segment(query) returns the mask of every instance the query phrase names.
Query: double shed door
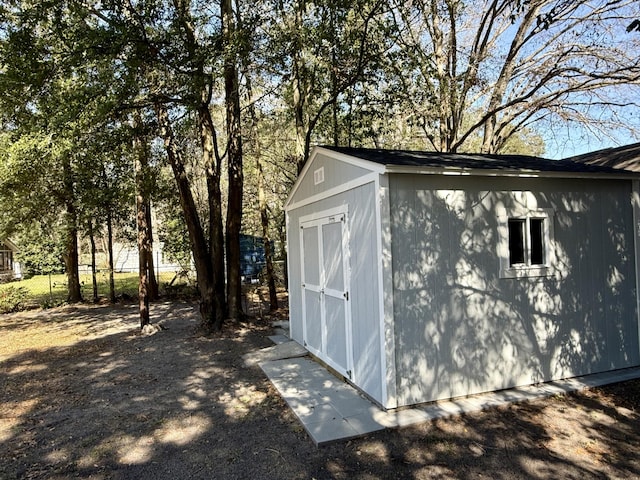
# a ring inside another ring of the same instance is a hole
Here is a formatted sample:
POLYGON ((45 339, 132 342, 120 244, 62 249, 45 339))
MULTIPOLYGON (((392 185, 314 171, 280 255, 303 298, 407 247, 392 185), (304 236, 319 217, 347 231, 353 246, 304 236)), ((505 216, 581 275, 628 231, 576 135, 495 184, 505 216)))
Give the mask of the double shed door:
POLYGON ((301 231, 303 314, 303 338, 306 348, 341 374, 353 380, 352 366, 351 325, 349 303, 348 233, 347 229, 346 212, 340 211, 313 220, 301 221, 300 225, 301 231))

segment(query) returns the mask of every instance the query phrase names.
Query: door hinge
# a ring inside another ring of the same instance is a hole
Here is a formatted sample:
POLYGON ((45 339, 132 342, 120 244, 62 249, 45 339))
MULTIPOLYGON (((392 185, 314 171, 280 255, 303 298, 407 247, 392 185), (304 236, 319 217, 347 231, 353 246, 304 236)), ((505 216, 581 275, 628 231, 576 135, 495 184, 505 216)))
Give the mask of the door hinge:
POLYGON ((346 293, 345 291, 343 295, 346 300, 349 301, 349 292, 347 291, 346 293))

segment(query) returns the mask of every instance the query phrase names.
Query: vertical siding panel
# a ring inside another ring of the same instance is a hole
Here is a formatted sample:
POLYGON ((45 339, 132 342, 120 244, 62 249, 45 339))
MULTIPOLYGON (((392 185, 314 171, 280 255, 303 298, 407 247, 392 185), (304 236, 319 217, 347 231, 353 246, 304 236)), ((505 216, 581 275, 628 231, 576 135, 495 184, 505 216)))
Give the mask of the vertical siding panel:
POLYGON ((598 189, 592 208, 591 234, 594 239, 594 248, 591 262, 593 263, 596 282, 596 296, 597 300, 596 309, 597 314, 594 317, 594 321, 599 323, 602 337, 600 344, 610 346, 602 349, 603 362, 608 370, 613 367, 612 348, 611 344, 612 336, 608 305, 610 301, 609 295, 607 291, 607 286, 608 264, 611 259, 608 252, 606 239, 607 225, 607 220, 604 215, 603 208, 603 202, 607 200, 603 191, 598 189))
POLYGON ((300 216, 300 210, 295 210, 288 213, 287 218, 287 253, 288 261, 287 265, 289 286, 288 284, 289 308, 290 330, 291 338, 300 344, 303 344, 302 315, 301 265, 300 238, 299 220, 300 216))
POLYGON ((375 189, 373 183, 349 192, 350 217, 351 265, 352 278, 351 283, 354 366, 356 382, 362 389, 379 402, 382 398, 382 374, 379 361, 381 353, 380 348, 380 312, 376 301, 378 289, 376 228, 375 221, 375 189))

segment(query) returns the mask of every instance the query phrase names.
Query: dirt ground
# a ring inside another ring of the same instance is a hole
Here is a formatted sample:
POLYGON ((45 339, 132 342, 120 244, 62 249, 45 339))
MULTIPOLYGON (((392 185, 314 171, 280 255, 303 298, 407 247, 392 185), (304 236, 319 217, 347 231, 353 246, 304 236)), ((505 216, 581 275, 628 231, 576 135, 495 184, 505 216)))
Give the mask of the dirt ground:
POLYGON ((103 479, 324 479, 523 478, 640 478, 640 380, 438 421, 375 434, 317 449, 258 367, 245 367, 240 355, 271 344, 266 337, 271 331, 268 317, 240 326, 230 326, 215 338, 197 334, 197 309, 190 303, 161 303, 152 305, 152 320, 167 328, 147 337, 138 333, 136 306, 81 306, 0 316, 0 479, 57 479, 80 478, 103 479))

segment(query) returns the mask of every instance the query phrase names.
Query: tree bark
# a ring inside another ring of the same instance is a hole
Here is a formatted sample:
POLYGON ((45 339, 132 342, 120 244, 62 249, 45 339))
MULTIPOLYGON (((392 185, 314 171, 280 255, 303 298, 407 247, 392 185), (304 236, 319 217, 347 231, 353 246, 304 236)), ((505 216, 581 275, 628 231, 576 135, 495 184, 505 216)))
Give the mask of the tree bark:
POLYGON ((233 41, 236 31, 231 0, 221 0, 221 8, 226 55, 224 65, 224 75, 227 136, 228 140, 228 196, 226 226, 227 297, 228 317, 232 319, 242 319, 241 298, 240 243, 240 234, 242 223, 243 177, 243 160, 240 101, 237 62, 237 54, 233 46, 233 41))
POLYGON ((304 111, 306 100, 306 90, 303 85, 303 63, 300 55, 302 51, 302 26, 305 7, 305 0, 298 0, 295 16, 295 39, 292 57, 292 75, 293 97, 293 106, 295 122, 296 136, 296 161, 297 173, 301 172, 307 159, 306 134, 306 129, 304 115, 304 111))
POLYGON ((107 215, 107 236, 108 264, 109 290, 109 300, 112 304, 116 302, 115 288, 114 275, 114 266, 113 243, 113 230, 111 210, 111 206, 109 204, 107 215))
POLYGON ((273 261, 273 255, 270 238, 269 229, 269 218, 265 192, 264 183, 264 175, 263 168, 260 156, 258 151, 257 161, 258 175, 258 191, 260 215, 265 256, 267 280, 269 295, 270 311, 278 310, 277 292, 275 283, 273 261))
MULTIPOLYGON (((153 256, 153 229, 151 209, 151 203, 148 194, 145 199, 145 203, 146 223, 148 231, 148 247, 146 263, 147 264, 148 282, 148 295, 150 301, 155 301, 159 299, 159 288, 155 270, 155 264, 153 256)), ((148 161, 144 168, 147 169, 148 161)))
POLYGON ((99 299, 98 292, 97 280, 96 269, 96 247, 94 233, 93 224, 92 220, 89 220, 88 225, 91 254, 92 285, 93 297, 93 302, 97 303, 99 299))
POLYGON ((74 200, 74 182, 71 171, 71 164, 70 159, 65 158, 63 162, 63 176, 65 201, 65 251, 63 255, 68 286, 68 303, 77 303, 82 301, 81 289, 80 285, 78 267, 78 240, 77 215, 74 200))
POLYGON ((176 145, 166 109, 163 105, 156 105, 167 152, 178 186, 181 203, 189 232, 201 296, 200 309, 204 327, 208 330, 221 330, 227 309, 225 295, 224 238, 222 212, 222 197, 220 184, 221 157, 218 151, 216 130, 209 109, 212 93, 212 81, 211 74, 205 72, 205 57, 197 54, 203 50, 199 43, 192 18, 190 2, 182 0, 173 0, 184 33, 188 53, 193 65, 191 80, 194 94, 200 95, 196 104, 192 105, 197 113, 200 132, 203 164, 206 168, 205 172, 208 196, 209 218, 209 241, 208 245, 197 211, 181 154, 176 145))
POLYGON ((145 172, 146 156, 145 152, 144 139, 141 133, 142 126, 139 113, 135 111, 133 120, 134 136, 134 164, 136 195, 136 214, 139 274, 139 281, 138 290, 140 325, 141 329, 150 324, 148 284, 148 259, 150 255, 149 228, 147 221, 150 216, 147 211, 147 207, 149 203, 146 197, 145 172))
MULTIPOLYGON (((223 319, 220 310, 214 282, 214 265, 206 242, 204 232, 198 214, 194 198, 190 188, 189 180, 180 151, 177 146, 166 107, 157 103, 156 108, 161 137, 163 138, 167 154, 176 182, 181 205, 190 239, 200 294, 200 310, 203 327, 208 330, 218 330, 222 328, 223 319)), ((209 177, 206 183, 210 184, 209 177)), ((224 272, 223 268, 220 272, 224 272)))
POLYGON ((63 255, 67 277, 68 289, 68 303, 77 303, 82 301, 81 289, 79 280, 78 265, 78 255, 77 251, 78 247, 77 234, 77 228, 73 227, 68 227, 65 244, 65 252, 63 255))
POLYGON ((139 280, 138 291, 139 307, 140 327, 141 329, 150 324, 149 299, 148 290, 148 271, 146 235, 146 224, 144 202, 142 202, 138 194, 136 200, 137 211, 138 233, 139 267, 139 280))
POLYGON ((208 269, 207 288, 211 290, 208 296, 208 303, 202 305, 202 311, 203 317, 207 318, 212 315, 215 317, 209 328, 216 330, 222 329, 223 322, 227 315, 227 306, 225 286, 225 270, 224 235, 222 209, 222 194, 220 186, 221 174, 221 161, 215 150, 216 140, 215 129, 209 108, 209 92, 204 80, 201 89, 201 102, 198 108, 198 113, 203 159, 206 169, 206 180, 208 197, 209 217, 209 248, 206 260, 209 264, 208 269))

